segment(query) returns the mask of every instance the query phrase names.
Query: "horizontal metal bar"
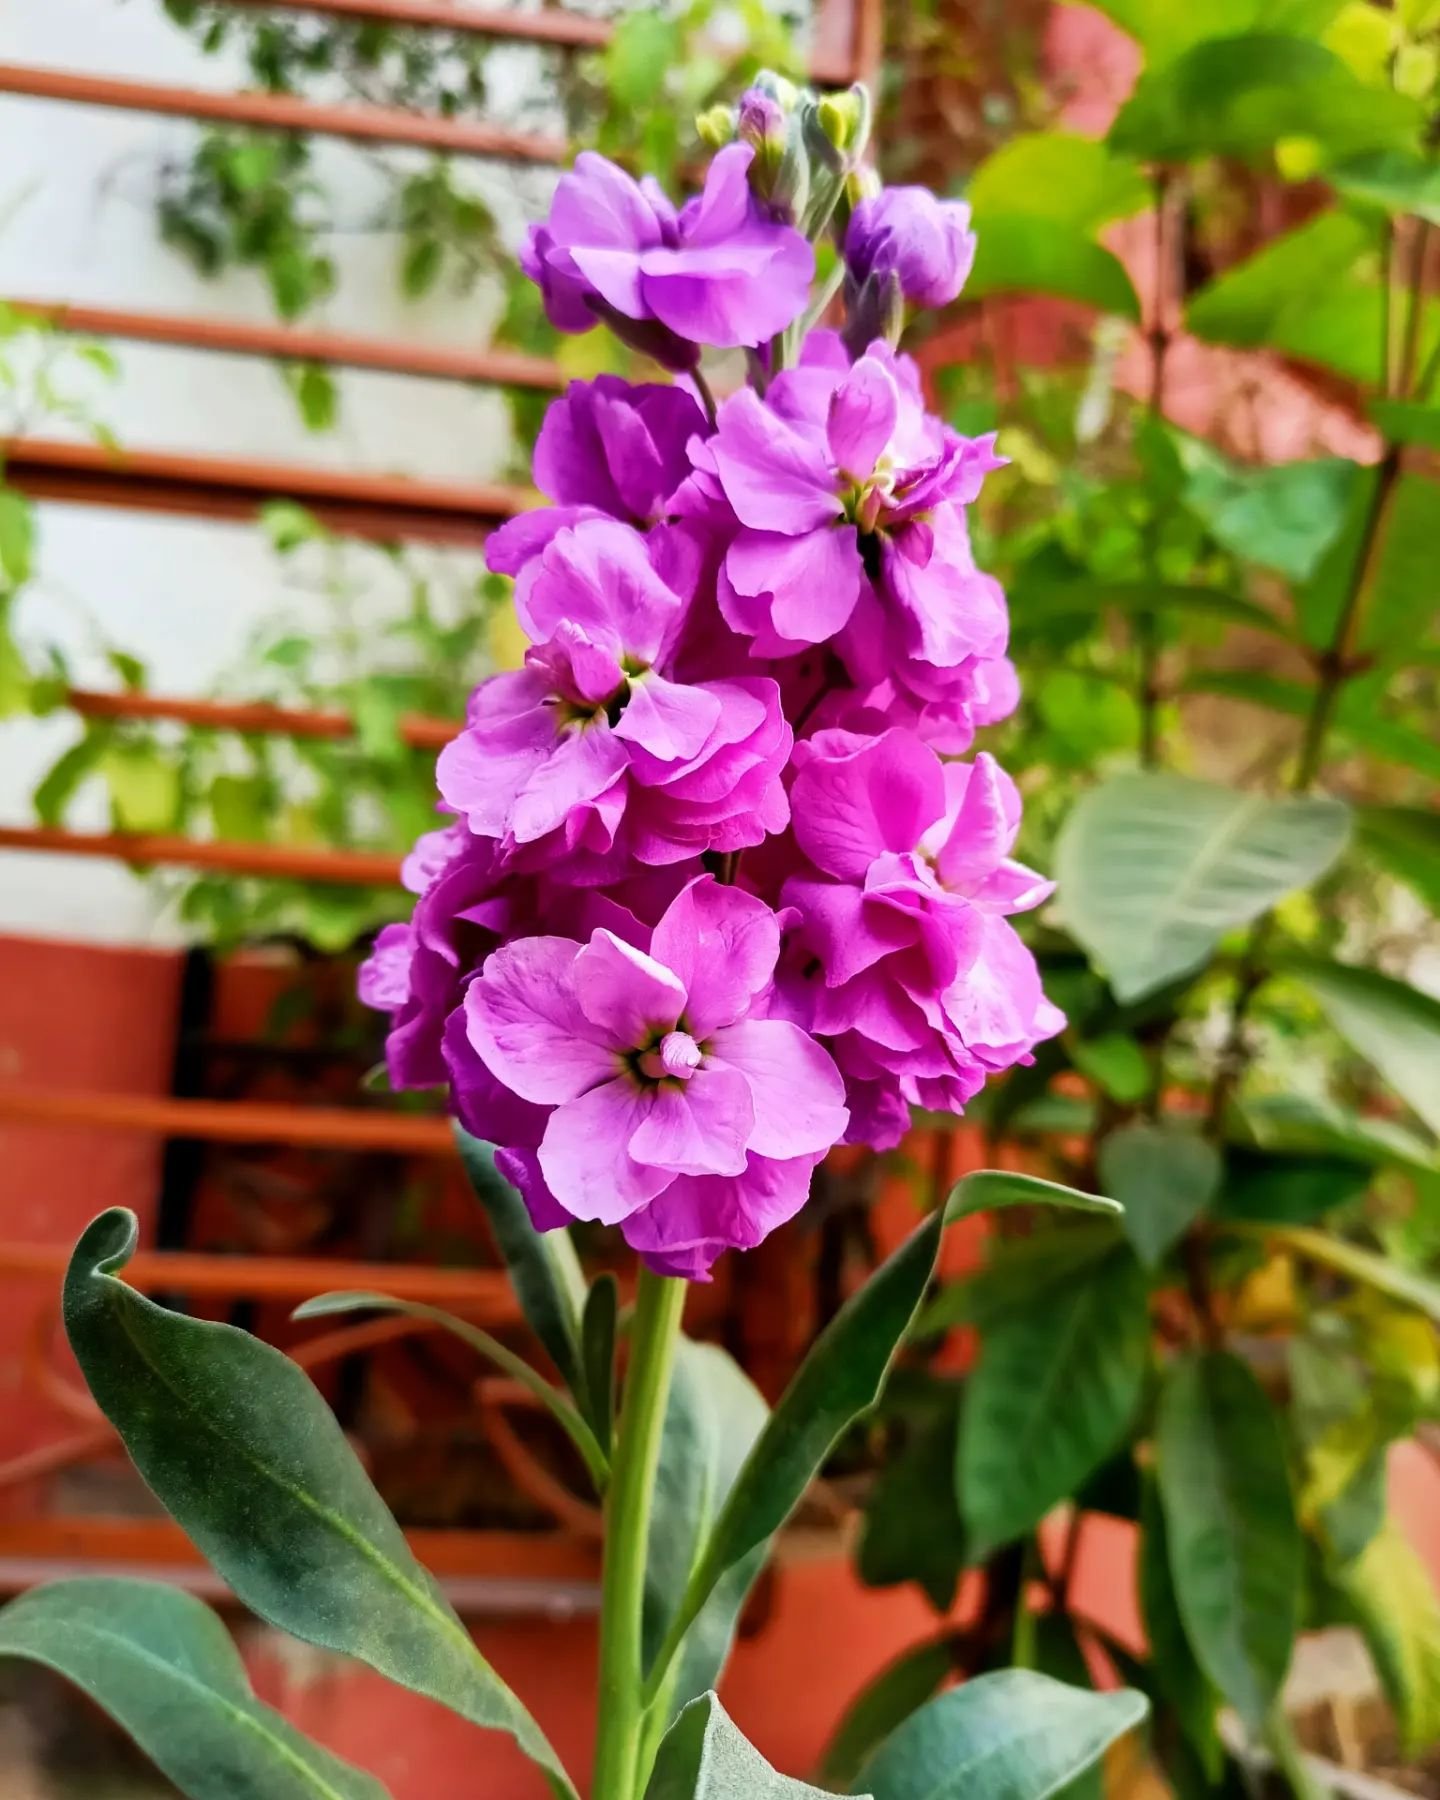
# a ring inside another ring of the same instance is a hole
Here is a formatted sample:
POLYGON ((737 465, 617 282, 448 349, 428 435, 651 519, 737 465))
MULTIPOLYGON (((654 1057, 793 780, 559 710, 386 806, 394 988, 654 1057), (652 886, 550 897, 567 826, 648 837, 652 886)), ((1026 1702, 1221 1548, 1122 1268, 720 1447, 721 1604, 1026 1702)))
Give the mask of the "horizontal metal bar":
POLYGON ((559 392, 568 379, 558 365, 546 359, 501 349, 469 350, 341 333, 327 330, 144 312, 30 299, 12 299, 6 304, 68 332, 226 354, 367 369, 421 378, 433 378, 559 392))
MULTIPOLYGON (((329 1291, 379 1292, 408 1302, 437 1306, 472 1317, 478 1312, 493 1322, 518 1321, 522 1315, 503 1270, 430 1267, 397 1263, 364 1263, 343 1259, 299 1258, 139 1250, 125 1267, 124 1280, 141 1292, 172 1292, 221 1300, 239 1297, 295 1303, 329 1291)), ((64 1275, 71 1253, 68 1245, 21 1245, 0 1241, 0 1270, 9 1278, 47 1278, 64 1275)))
POLYGON ((119 861, 132 866, 186 867, 273 879, 285 879, 348 886, 396 886, 400 879, 400 859, 387 853, 317 849, 278 844, 196 840, 174 835, 127 832, 79 833, 56 827, 0 827, 0 850, 63 854, 119 861))
POLYGON ((614 33, 610 22, 559 10, 531 11, 476 8, 450 0, 226 0, 236 8, 298 11, 339 18, 354 18, 387 24, 438 28, 567 49, 592 49, 605 47, 614 33))
MULTIPOLYGON (((433 25, 442 31, 469 31, 479 38, 500 38, 555 47, 559 50, 600 50, 615 36, 613 22, 552 9, 536 14, 454 4, 454 0, 229 0, 229 5, 290 13, 316 13, 322 18, 362 18, 386 25, 433 25)), ((822 86, 847 86, 856 79, 866 79, 878 62, 878 7, 870 0, 860 0, 860 21, 851 20, 851 6, 820 2, 816 24, 822 39, 838 40, 847 34, 858 40, 851 50, 821 43, 810 57, 810 79, 822 86)))
POLYGON ((518 131, 473 120, 412 113, 402 108, 350 103, 322 103, 287 94, 223 92, 188 88, 0 62, 0 94, 290 132, 308 133, 474 156, 551 165, 567 162, 571 150, 565 139, 518 131))
MULTIPOLYGON (((176 1099, 162 1096, 38 1088, 0 1085, 0 1118, 36 1123, 84 1126, 213 1142, 273 1144, 318 1149, 370 1151, 450 1159, 458 1153, 448 1121, 436 1116, 357 1108, 296 1106, 278 1103, 176 1099)), ((0 1262, 16 1253, 13 1245, 0 1248, 0 1262)))
MULTIPOLYGON (((143 692, 109 692, 71 688, 66 695, 64 705, 81 716, 94 719, 136 719, 172 721, 203 729, 324 739, 343 739, 354 735, 356 725, 350 715, 340 711, 298 710, 264 703, 220 701, 156 696, 143 692)), ((405 715, 398 723, 399 736, 411 747, 440 750, 460 731, 460 723, 421 715, 405 715)))
POLYGON ((0 441, 7 483, 36 499, 223 519, 251 519, 266 500, 286 497, 303 503, 325 524, 338 532, 386 541, 423 540, 470 547, 482 545, 491 527, 534 503, 532 491, 498 484, 463 485, 249 460, 133 450, 112 450, 96 445, 32 438, 0 441))
MULTIPOLYGON (((227 0, 237 8, 296 11, 337 18, 356 18, 403 26, 432 27, 571 50, 604 48, 614 36, 614 23, 560 10, 528 11, 478 8, 443 0, 227 0)), ((810 78, 821 85, 846 85, 858 77, 857 55, 822 45, 810 58, 810 78)), ((829 16, 833 12, 842 31, 850 24, 849 7, 828 5, 822 0, 818 20, 822 37, 840 35, 831 28, 829 16)))

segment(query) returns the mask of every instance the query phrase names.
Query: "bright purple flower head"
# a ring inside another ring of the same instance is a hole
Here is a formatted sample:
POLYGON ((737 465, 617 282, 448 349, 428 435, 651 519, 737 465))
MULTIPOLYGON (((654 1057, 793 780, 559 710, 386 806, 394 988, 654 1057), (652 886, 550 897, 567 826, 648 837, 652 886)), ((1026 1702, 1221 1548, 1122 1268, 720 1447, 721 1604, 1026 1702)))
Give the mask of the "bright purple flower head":
POLYGON ((708 428, 700 405, 684 387, 651 384, 636 386, 614 376, 602 375, 590 382, 574 382, 548 409, 535 446, 534 477, 537 487, 564 507, 587 508, 641 527, 664 515, 670 497, 691 472, 687 449, 690 438, 708 428))
POLYGON ((754 639, 755 654, 774 657, 833 640, 857 684, 868 686, 886 678, 900 661, 943 671, 1004 654, 1008 623, 998 585, 973 567, 965 515, 986 473, 999 465, 991 436, 968 440, 925 414, 914 364, 878 344, 850 368, 827 333, 794 370, 778 377, 763 400, 747 388, 723 402, 715 435, 690 447, 700 478, 722 495, 737 523, 719 576, 718 606, 733 630, 754 639))
POLYGON ((795 839, 810 867, 786 880, 781 897, 797 921, 782 987, 786 1012, 833 1045, 859 1130, 880 1123, 879 1148, 899 1140, 900 1108, 881 1104, 885 1089, 907 1103, 958 1111, 993 1072, 1029 1059, 1035 1043, 1059 1029, 1063 1020, 1043 997, 1033 959, 1003 916, 1041 903, 1051 885, 1009 857, 1019 823, 1019 794, 990 757, 946 765, 909 733, 893 728, 876 737, 830 729, 797 746, 792 800, 795 839))
POLYGON ((787 218, 815 219, 834 190, 836 143, 865 129, 862 96, 827 109, 760 85, 708 131, 739 136, 712 159, 702 194, 681 208, 597 155, 581 156, 521 255, 559 329, 580 332, 598 322, 695 383, 635 386, 609 375, 573 384, 549 409, 535 450, 534 479, 554 504, 513 518, 487 540, 489 568, 514 578, 514 612, 529 641, 522 668, 483 681, 437 767, 446 826, 421 837, 402 872, 417 899, 411 924, 385 926, 359 976, 362 998, 391 1015, 386 1060, 395 1087, 444 1086, 463 1126, 496 1146, 496 1167, 522 1193, 537 1230, 606 1221, 658 1272, 702 1280, 722 1250, 753 1247, 804 1204, 815 1165, 837 1141, 893 1147, 917 1106, 953 1112, 1063 1024, 1008 916, 1041 903, 1050 885, 1014 859, 1020 796, 989 756, 944 763, 1017 704, 1002 591, 972 558, 966 514, 995 458, 992 438, 965 439, 927 411, 916 365, 893 349, 907 301, 943 305, 958 292, 973 253, 966 208, 902 188, 857 205, 847 232, 846 332, 810 331, 793 362, 787 329, 809 302, 814 253, 787 218), (714 407, 698 376, 700 346, 747 347, 750 384, 714 407))
POLYGON ((790 226, 765 217, 750 192, 746 176, 754 153, 750 145, 732 144, 717 153, 710 165, 702 193, 677 212, 653 181, 638 182, 596 153, 584 152, 558 184, 546 224, 533 227, 521 255, 522 268, 540 285, 550 321, 561 331, 584 332, 603 318, 623 337, 670 368, 693 368, 701 345, 720 347, 758 346, 796 319, 808 300, 815 259, 809 242, 790 226))
POLYGON ((656 571, 640 534, 619 523, 590 519, 560 530, 526 568, 515 597, 521 622, 535 641, 521 670, 491 677, 473 695, 467 727, 441 754, 437 771, 441 795, 477 835, 498 840, 530 869, 562 862, 571 881, 609 880, 622 873, 627 856, 651 865, 746 847, 783 828, 789 815, 780 779, 792 742, 774 682, 756 677, 682 685, 661 673, 685 608, 656 571))
POLYGON ((929 308, 944 307, 958 297, 973 264, 977 242, 970 228, 970 207, 962 201, 943 201, 921 186, 886 187, 878 196, 862 199, 854 209, 846 233, 844 252, 849 274, 858 285, 871 276, 896 275, 903 297, 912 304, 929 308))
POLYGON ((656 924, 648 953, 603 928, 585 944, 559 937, 530 937, 494 952, 465 994, 468 1042, 498 1084, 531 1106, 545 1109, 543 1130, 522 1192, 541 1192, 568 1217, 619 1224, 649 1259, 707 1257, 726 1243, 754 1243, 803 1200, 813 1163, 844 1134, 843 1085, 828 1054, 795 1024, 764 1016, 781 939, 777 919, 762 901, 704 876, 686 886, 656 924))

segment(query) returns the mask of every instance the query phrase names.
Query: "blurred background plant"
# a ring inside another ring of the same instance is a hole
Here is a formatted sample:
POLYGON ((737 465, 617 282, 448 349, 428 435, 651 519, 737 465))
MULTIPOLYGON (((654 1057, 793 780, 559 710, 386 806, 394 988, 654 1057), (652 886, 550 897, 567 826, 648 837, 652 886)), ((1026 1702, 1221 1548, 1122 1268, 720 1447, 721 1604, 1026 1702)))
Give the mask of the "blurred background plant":
MULTIPOLYGON (((1362 1753, 1415 1771, 1440 1737, 1440 1606, 1386 1502, 1390 1449, 1401 1439, 1440 1444, 1440 1108, 1436 679, 1440 656, 1434 528, 1439 432, 1437 6, 1169 7, 1110 4, 1141 68, 1103 137, 1014 75, 960 115, 978 140, 994 108, 1032 123, 986 154, 965 182, 981 247, 965 296, 919 353, 958 427, 998 427, 1013 466, 987 485, 976 526, 977 558, 1006 580, 1024 699, 993 745, 1027 796, 1021 855, 1057 875, 1060 892, 1031 934, 1069 1029, 975 1109, 993 1156, 1122 1200, 1122 1227, 1006 1215, 977 1270, 935 1298, 917 1347, 929 1361, 894 1386, 870 1448, 884 1463, 870 1495, 858 1566, 872 1583, 918 1582, 946 1623, 865 1693, 832 1748, 829 1774, 842 1778, 868 1735, 955 1673, 1019 1661, 1077 1678, 1108 1666, 1152 1694, 1160 1761, 1178 1793, 1217 1791, 1239 1776, 1227 1710, 1303 1792, 1307 1777, 1281 1694, 1299 1632, 1342 1623, 1363 1633, 1392 1708, 1389 1745, 1362 1753), (1092 1515, 1115 1514, 1137 1528, 1145 1655, 1094 1626, 1074 1585, 1092 1515), (983 1599, 960 1626, 951 1610, 962 1574, 983 1569, 983 1599), (979 1359, 966 1371, 954 1331, 977 1326, 979 1359)), ((1332 1730, 1310 1724, 1311 1745, 1342 1756, 1332 1730)), ((903 155, 931 167, 922 133, 903 155)))

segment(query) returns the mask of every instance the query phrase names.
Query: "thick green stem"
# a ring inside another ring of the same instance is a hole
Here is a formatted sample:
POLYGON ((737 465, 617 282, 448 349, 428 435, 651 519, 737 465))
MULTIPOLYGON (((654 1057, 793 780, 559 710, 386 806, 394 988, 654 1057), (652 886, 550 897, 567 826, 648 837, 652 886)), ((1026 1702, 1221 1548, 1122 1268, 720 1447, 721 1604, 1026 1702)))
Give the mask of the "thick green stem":
POLYGON ((631 1330, 631 1354, 606 1506, 606 1533, 602 1590, 597 1740, 592 1788, 593 1800, 638 1800, 644 1732, 642 1618, 651 1506, 667 1400, 686 1293, 685 1282, 657 1276, 642 1268, 631 1330))

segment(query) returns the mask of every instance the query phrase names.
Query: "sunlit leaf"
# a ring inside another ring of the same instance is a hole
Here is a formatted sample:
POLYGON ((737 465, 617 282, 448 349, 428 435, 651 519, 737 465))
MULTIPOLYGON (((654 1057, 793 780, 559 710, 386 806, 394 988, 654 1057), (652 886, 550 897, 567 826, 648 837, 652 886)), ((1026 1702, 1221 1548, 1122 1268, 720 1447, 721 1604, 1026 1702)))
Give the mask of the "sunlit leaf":
POLYGON ((1055 868, 1065 921, 1123 1001, 1133 1001, 1200 966, 1226 931, 1253 921, 1288 893, 1318 879, 1339 857, 1348 837, 1349 811, 1338 801, 1316 798, 1274 799, 1166 773, 1122 774, 1089 791, 1073 808, 1056 843, 1055 868))

